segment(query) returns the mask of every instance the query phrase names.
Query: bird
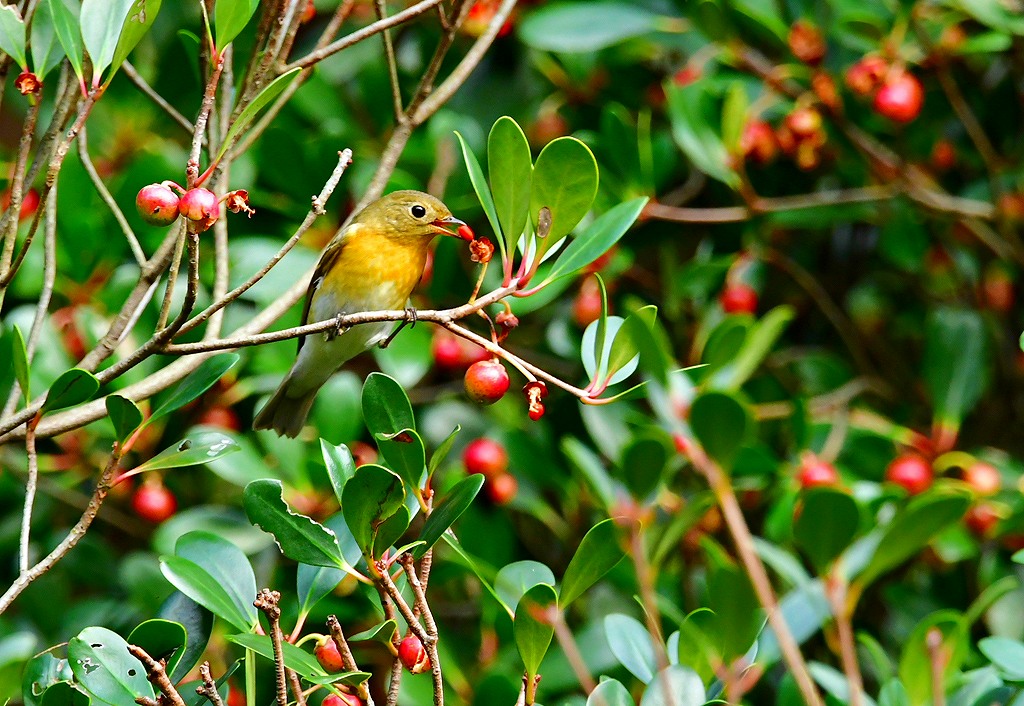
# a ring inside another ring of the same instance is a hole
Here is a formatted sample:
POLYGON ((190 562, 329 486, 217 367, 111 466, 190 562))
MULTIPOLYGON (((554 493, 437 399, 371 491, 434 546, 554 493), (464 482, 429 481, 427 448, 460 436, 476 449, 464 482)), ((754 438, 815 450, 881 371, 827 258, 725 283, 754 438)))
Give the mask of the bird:
MULTIPOLYGON (((399 190, 386 195, 366 206, 324 249, 307 289, 302 317, 303 324, 319 322, 362 311, 395 310, 405 307, 414 288, 422 276, 432 239, 440 234, 467 239, 465 223, 452 215, 448 207, 434 196, 415 190, 399 190)), ((299 337, 297 358, 275 393, 254 419, 253 429, 271 429, 281 436, 296 437, 302 430, 318 391, 337 370, 359 353, 386 340, 394 326, 393 322, 374 322, 355 325, 343 331, 299 337)))

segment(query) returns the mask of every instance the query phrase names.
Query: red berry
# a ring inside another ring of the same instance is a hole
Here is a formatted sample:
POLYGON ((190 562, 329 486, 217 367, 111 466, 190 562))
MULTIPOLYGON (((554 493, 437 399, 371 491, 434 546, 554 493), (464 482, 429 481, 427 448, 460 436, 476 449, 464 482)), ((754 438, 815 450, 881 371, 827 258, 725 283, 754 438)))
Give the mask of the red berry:
POLYGON ((509 461, 508 454, 502 445, 490 438, 478 438, 468 444, 463 453, 462 459, 468 473, 473 474, 481 474, 487 477, 496 477, 506 473, 508 469, 509 461))
POLYGON ((363 702, 357 695, 346 693, 339 695, 333 693, 326 696, 322 702, 322 706, 363 706, 363 702))
POLYGON ((905 71, 901 71, 889 76, 875 96, 873 109, 881 115, 899 123, 908 123, 914 120, 920 113, 924 97, 923 87, 919 80, 911 73, 905 71))
POLYGON ((176 220, 179 214, 180 199, 167 185, 155 183, 144 187, 137 193, 136 204, 139 215, 146 223, 156 226, 166 226, 176 220))
POLYGON ((809 107, 797 108, 787 115, 785 120, 787 125, 797 138, 808 138, 817 137, 822 129, 823 122, 820 114, 816 109, 809 107))
POLYGON ((495 505, 506 505, 514 499, 518 491, 518 482, 514 476, 508 473, 502 473, 488 479, 485 488, 489 498, 495 505))
POLYGON ((972 505, 963 518, 964 523, 968 530, 978 537, 983 537, 989 534, 1001 518, 1000 514, 996 508, 990 503, 986 502, 982 502, 972 505))
POLYGON ((502 398, 509 388, 510 380, 505 367, 498 361, 493 359, 477 362, 470 366, 465 375, 464 384, 467 395, 475 402, 486 405, 493 404, 502 398))
POLYGON ((318 641, 314 650, 314 654, 317 660, 323 669, 329 673, 341 672, 344 668, 344 663, 336 644, 331 636, 325 636, 318 641))
POLYGON ((740 144, 740 148, 746 161, 759 165, 769 164, 776 156, 779 146, 773 129, 767 122, 759 120, 752 120, 745 125, 740 144))
POLYGON ((175 496, 162 483, 159 479, 147 481, 137 489, 132 499, 132 506, 136 514, 142 519, 155 524, 161 523, 174 515, 177 508, 177 502, 175 496))
POLYGON ((378 451, 375 447, 360 440, 355 440, 348 444, 349 449, 353 456, 354 462, 357 467, 368 464, 373 464, 377 462, 378 458, 378 451))
POLYGON ((672 78, 673 83, 678 87, 682 88, 698 80, 701 76, 701 68, 694 66, 684 66, 675 73, 672 78))
POLYGON ((398 648, 398 655, 403 664, 411 673, 416 674, 422 673, 430 668, 430 661, 425 649, 422 644, 421 640, 415 635, 409 635, 402 640, 398 648))
POLYGON ((984 303, 991 310, 1001 314, 1008 314, 1013 310, 1015 297, 1014 283, 1011 277, 1004 267, 997 263, 992 263, 983 273, 981 292, 984 303))
POLYGON ((457 236, 462 239, 468 241, 472 241, 475 239, 475 235, 472 229, 467 224, 463 224, 458 227, 457 232, 457 236))
POLYGON ((834 466, 817 458, 808 458, 802 463, 797 477, 801 488, 805 489, 824 486, 836 486, 839 482, 839 475, 834 466))
POLYGON ((218 199, 212 191, 204 188, 194 188, 186 192, 180 199, 179 208, 180 213, 194 223, 191 227, 192 232, 202 232, 206 230, 218 219, 220 211, 218 199))
POLYGON ((724 311, 729 314, 740 313, 747 313, 752 314, 756 313, 758 304, 758 295, 755 289, 749 285, 744 283, 728 284, 720 295, 720 302, 724 311))
POLYGON ((600 317, 602 309, 602 298, 598 284, 593 278, 585 279, 573 302, 572 309, 573 318, 580 327, 585 328, 600 317))
POLYGON ((38 208, 40 200, 40 194, 35 188, 31 188, 24 193, 21 206, 19 213, 19 221, 23 221, 34 216, 38 208))
POLYGON ((878 55, 869 55, 864 57, 848 69, 845 78, 847 84, 852 91, 858 95, 867 96, 877 89, 888 68, 886 61, 878 55))
POLYGON ((954 146, 948 139, 939 139, 934 143, 931 154, 931 164, 937 171, 944 172, 950 170, 955 166, 957 159, 957 154, 954 146))
POLYGON ((818 65, 825 56, 826 46, 824 39, 820 31, 812 24, 803 20, 799 20, 791 26, 788 36, 788 43, 791 51, 796 58, 802 62, 812 65, 818 65))
POLYGON ((223 406, 216 406, 208 409, 199 417, 198 423, 202 425, 211 426, 226 429, 230 431, 236 431, 240 430, 240 422, 238 416, 233 409, 223 406))
POLYGON ((439 367, 445 369, 454 369, 459 367, 462 359, 462 348, 458 339, 454 336, 446 332, 442 333, 438 332, 432 339, 432 354, 435 364, 439 367))
POLYGON ((316 17, 316 9, 314 0, 308 0, 304 8, 300 23, 303 24, 310 22, 316 17))
POLYGON ((997 493, 1001 487, 1001 475, 997 468, 985 462, 978 461, 963 470, 963 480, 979 495, 987 496, 997 493))
POLYGON ((918 454, 904 454, 893 460, 886 469, 885 476, 886 480, 902 487, 911 495, 915 495, 925 491, 931 486, 933 479, 933 471, 928 461, 918 454))
POLYGON ((244 692, 240 691, 233 683, 229 684, 229 688, 227 700, 227 706, 246 706, 247 702, 244 692))

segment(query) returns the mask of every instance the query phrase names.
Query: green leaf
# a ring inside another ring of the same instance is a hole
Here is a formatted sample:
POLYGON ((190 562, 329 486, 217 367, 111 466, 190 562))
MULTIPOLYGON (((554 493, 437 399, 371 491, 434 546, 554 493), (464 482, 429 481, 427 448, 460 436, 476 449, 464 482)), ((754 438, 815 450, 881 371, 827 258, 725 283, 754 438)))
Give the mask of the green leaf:
POLYGON ((0 49, 9 56, 22 68, 28 67, 25 52, 26 42, 26 26, 16 6, 12 4, 0 6, 0 49))
POLYGON ((434 509, 427 519, 420 534, 419 539, 425 542, 414 551, 414 555, 418 560, 426 553, 470 506, 482 487, 485 477, 481 474, 473 474, 464 478, 455 485, 434 509))
POLYGON ((256 595, 256 580, 251 566, 245 554, 233 543, 217 535, 202 531, 191 531, 179 537, 175 546, 175 555, 161 557, 161 572, 181 592, 219 617, 241 630, 250 630, 257 624, 257 611, 253 605, 256 595))
POLYGON ((504 236, 495 206, 495 202, 482 169, 475 155, 470 149, 462 135, 456 130, 455 134, 459 142, 470 180, 478 199, 496 237, 498 247, 504 263, 507 256, 505 241, 506 237, 510 238, 513 236, 504 236))
POLYGON ((376 438, 378 434, 395 434, 405 429, 416 429, 411 403, 405 391, 395 379, 377 372, 369 374, 364 383, 361 398, 364 421, 369 431, 376 438))
POLYGON ((372 554, 375 537, 379 526, 404 506, 405 492, 401 478, 393 472, 379 465, 367 464, 357 469, 354 475, 345 486, 343 494, 342 507, 347 524, 361 550, 368 556, 372 554))
POLYGON ((764 615, 752 585, 745 571, 738 566, 712 540, 705 540, 702 544, 708 556, 707 605, 715 614, 713 638, 723 660, 727 663, 745 654, 758 636, 764 621, 764 615))
POLYGON ((516 607, 513 622, 514 637, 517 649, 526 669, 527 679, 532 679, 538 672, 549 647, 554 631, 553 623, 558 599, 554 588, 548 584, 537 584, 528 590, 520 599, 516 607))
MULTIPOLYGON (((744 383, 750 378, 768 355, 779 338, 795 315, 793 308, 788 306, 780 306, 772 309, 759 320, 748 328, 739 351, 726 360, 719 363, 715 372, 710 377, 708 383, 709 388, 733 391, 739 390, 744 383)), ((729 332, 734 339, 731 343, 735 344, 736 332, 729 332)), ((742 321, 739 326, 747 327, 742 321)))
POLYGON ((428 466, 428 478, 432 477, 434 473, 447 456, 458 434, 461 430, 461 425, 457 424, 452 431, 436 449, 430 459, 428 466))
POLYGON ((349 448, 344 444, 335 446, 321 438, 320 442, 322 455, 331 485, 337 499, 340 504, 345 483, 352 477, 356 469, 354 458, 349 448))
POLYGON ((180 681, 197 665, 205 651, 213 629, 214 617, 212 613, 184 594, 176 590, 164 603, 157 614, 158 618, 182 625, 186 633, 186 643, 180 657, 176 657, 177 665, 169 675, 174 683, 180 681))
POLYGON ((138 625, 128 636, 127 643, 141 647, 152 657, 157 660, 166 660, 166 670, 169 675, 173 674, 184 654, 187 637, 186 629, 181 623, 157 618, 148 620, 138 625))
POLYGON ((673 137, 678 145, 697 169, 733 188, 737 188, 739 184, 738 176, 730 166, 729 154, 723 141, 710 126, 709 115, 713 112, 710 105, 711 97, 702 80, 681 88, 670 83, 665 86, 673 137))
POLYGON ((216 41, 216 45, 219 51, 223 51, 228 44, 242 31, 253 15, 259 4, 259 0, 217 0, 214 9, 214 21, 216 41))
POLYGON ((215 161, 219 161, 236 140, 250 125, 260 111, 280 95, 297 77, 301 69, 296 68, 272 80, 244 109, 231 125, 215 161))
POLYGON ((635 222, 649 201, 649 197, 641 197, 617 205, 594 220, 575 236, 565 249, 560 253, 543 283, 551 282, 561 277, 571 275, 587 266, 609 250, 628 230, 635 222))
POLYGON ((599 176, 596 160, 590 149, 580 140, 570 137, 562 137, 554 140, 543 148, 534 166, 530 201, 530 214, 536 228, 541 208, 550 209, 551 223, 546 241, 553 244, 571 231, 589 211, 597 192, 599 176))
POLYGON ((964 309, 942 308, 930 313, 926 323, 923 373, 933 404, 936 421, 958 428, 960 423, 982 396, 989 380, 987 333, 982 317, 977 311, 964 309))
POLYGON ((333 591, 345 576, 345 572, 341 569, 334 567, 315 566, 301 563, 297 567, 296 589, 300 615, 306 616, 319 601, 333 591))
MULTIPOLYGON (((513 609, 519 601, 530 589, 539 584, 555 585, 555 576, 547 566, 538 562, 529 560, 524 560, 508 564, 498 571, 494 578, 493 585, 494 594, 510 614, 514 615, 513 609)), ((452 546, 458 546, 453 540, 449 540, 446 536, 446 540, 452 546)))
POLYGON ((657 314, 657 307, 653 305, 648 305, 632 313, 627 317, 614 337, 608 359, 608 371, 611 376, 611 380, 624 379, 624 377, 615 374, 630 368, 634 369, 639 362, 640 346, 650 338, 649 333, 657 314))
POLYGON ((84 49, 78 16, 79 6, 71 0, 46 0, 48 6, 53 19, 54 28, 58 39, 80 82, 83 80, 83 61, 84 49))
POLYGON ((603 624, 605 636, 616 659, 634 676, 645 684, 649 684, 657 669, 654 649, 651 636, 644 625, 634 618, 623 614, 611 614, 605 616, 603 624))
MULTIPOLYGON (((395 545, 398 540, 405 534, 410 524, 412 515, 408 506, 402 503, 395 512, 381 522, 377 528, 369 554, 373 556, 380 556, 389 548, 395 545)), ((404 552, 395 550, 394 554, 399 555, 404 552)))
MULTIPOLYGON (((602 382, 607 379, 609 385, 619 381, 614 374, 609 378, 607 364, 614 341, 625 320, 618 316, 604 316, 590 324, 584 332, 581 344, 581 359, 589 380, 602 382)), ((627 370, 630 375, 639 363, 638 359, 627 363, 635 362, 636 365, 629 365, 619 370, 627 370)))
POLYGON ((239 359, 238 353, 226 353, 213 356, 202 362, 197 368, 178 384, 170 395, 157 407, 146 421, 147 425, 155 420, 168 414, 180 408, 200 396, 216 383, 222 376, 236 364, 239 359))
POLYGON ((882 529, 880 541, 868 564, 855 582, 861 591, 879 576, 915 555, 940 533, 961 520, 971 503, 971 494, 963 489, 948 487, 934 490, 916 497, 882 529))
POLYGON ((69 681, 63 681, 53 685, 44 692, 40 701, 41 706, 89 706, 92 702, 91 698, 81 687, 74 683, 69 681))
POLYGON ((273 535, 282 553, 289 558, 299 562, 316 566, 327 566, 349 571, 353 570, 344 559, 337 537, 334 532, 304 515, 294 512, 283 499, 283 484, 277 479, 261 479, 250 482, 244 490, 243 505, 250 522, 273 535))
POLYGON ((143 37, 150 29, 155 21, 163 0, 133 0, 131 8, 125 21, 112 59, 110 75, 107 80, 108 83, 143 37))
POLYGON ((42 413, 63 409, 83 403, 92 397, 99 388, 100 384, 96 377, 84 370, 73 368, 60 375, 55 382, 51 385, 41 409, 42 413))
POLYGON ((601 681, 588 697, 586 702, 586 706, 635 706, 635 702, 627 689, 622 683, 615 679, 606 678, 601 681))
MULTIPOLYGON (((344 672, 329 674, 321 667, 313 655, 288 642, 281 643, 285 666, 293 670, 309 682, 316 684, 338 683, 348 686, 355 686, 367 680, 371 675, 365 672, 344 672)), ((248 649, 269 660, 274 661, 274 649, 269 635, 242 634, 226 635, 225 639, 248 649)))
POLYGON ((49 650, 30 658, 26 664, 22 678, 22 693, 25 706, 40 706, 41 698, 48 689, 61 682, 70 682, 74 677, 70 665, 66 659, 57 659, 49 650))
POLYGON ((511 117, 503 116, 494 123, 488 137, 487 156, 490 189, 493 196, 495 211, 505 237, 507 251, 513 251, 519 238, 523 233, 529 218, 531 191, 532 167, 531 151, 527 139, 519 125, 511 117))
POLYGON ((693 670, 686 667, 676 665, 668 667, 660 672, 654 677, 640 702, 640 706, 703 706, 706 700, 706 693, 701 679, 693 670))
POLYGON ((746 406, 733 396, 723 392, 704 392, 693 401, 690 411, 690 426, 695 436, 709 456, 719 464, 725 472, 731 468, 736 455, 752 431, 754 423, 746 406))
POLYGON ((734 81, 729 87, 726 95, 722 113, 722 137, 726 150, 731 154, 737 155, 741 154, 740 143, 743 131, 747 121, 747 115, 749 103, 743 81, 734 81))
POLYGON ((154 691, 140 662, 128 652, 125 640, 115 633, 103 627, 87 627, 69 641, 67 651, 69 661, 77 682, 99 701, 117 706, 133 704, 136 697, 142 696, 153 698, 154 691))
POLYGON ((802 509, 794 524, 794 538, 797 544, 810 559, 819 574, 823 575, 831 563, 855 538, 860 521, 860 512, 856 500, 846 492, 838 489, 821 487, 812 490, 802 495, 802 509))
POLYGON ((136 430, 143 420, 143 415, 133 401, 119 395, 113 394, 107 396, 105 400, 107 413, 114 429, 115 436, 118 441, 124 441, 136 430))
POLYGON ((664 20, 646 8, 626 2, 604 1, 584 3, 567 3, 539 8, 524 18, 519 27, 519 38, 527 45, 535 49, 564 53, 577 52, 594 52, 626 40, 655 32, 664 20))
POLYGON ((232 439, 220 431, 209 431, 195 433, 163 451, 134 469, 135 474, 161 469, 185 467, 204 464, 238 451, 241 447, 232 439))
POLYGON ((592 527, 584 537, 565 571, 559 593, 559 606, 563 611, 574 601, 609 571, 625 556, 620 537, 621 532, 614 519, 609 518, 592 527))
POLYGON ((409 488, 419 488, 425 469, 425 450, 423 442, 418 433, 412 428, 407 428, 393 433, 379 433, 375 435, 378 447, 389 468, 396 472, 409 488))
POLYGON ((978 644, 978 648, 993 664, 1000 672, 1004 679, 1015 682, 1024 681, 1024 643, 1007 637, 994 636, 981 639, 978 644))
POLYGON ((93 85, 99 85, 101 73, 111 65, 120 35, 133 5, 134 0, 83 0, 79 20, 84 45, 92 61, 93 69, 93 85))
POLYGON ((13 326, 12 347, 12 357, 14 372, 26 404, 30 401, 31 397, 30 390, 30 370, 29 366, 26 345, 19 326, 13 326))
POLYGON ((947 684, 955 675, 959 676, 961 667, 970 650, 968 633, 960 612, 948 609, 933 612, 924 617, 902 642, 903 648, 899 665, 899 677, 906 689, 911 704, 931 704, 940 701, 933 692, 933 685, 937 676, 945 692, 947 684), (937 632, 942 638, 937 648, 942 655, 940 675, 935 674, 936 661, 928 643, 937 632))
POLYGON ((641 503, 645 500, 660 486, 663 474, 669 459, 669 450, 664 435, 640 434, 633 438, 623 450, 620 464, 620 476, 634 498, 641 503))
POLYGON ((374 641, 386 644, 390 643, 398 630, 398 625, 395 620, 390 619, 369 629, 351 636, 346 637, 349 642, 364 641, 374 641))

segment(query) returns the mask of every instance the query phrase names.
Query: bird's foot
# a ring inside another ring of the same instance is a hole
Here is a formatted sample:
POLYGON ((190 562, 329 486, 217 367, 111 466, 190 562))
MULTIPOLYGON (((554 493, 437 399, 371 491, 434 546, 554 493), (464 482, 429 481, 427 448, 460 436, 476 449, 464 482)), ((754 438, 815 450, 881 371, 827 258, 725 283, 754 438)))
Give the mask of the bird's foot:
POLYGON ((344 325, 343 321, 345 314, 344 312, 339 312, 335 318, 335 327, 324 332, 325 340, 329 342, 332 341, 337 337, 347 331, 349 327, 344 325))
POLYGON ((378 344, 379 348, 383 349, 388 347, 401 330, 407 325, 414 327, 418 319, 418 311, 413 307, 406 307, 405 312, 406 318, 400 322, 397 328, 385 339, 378 344))

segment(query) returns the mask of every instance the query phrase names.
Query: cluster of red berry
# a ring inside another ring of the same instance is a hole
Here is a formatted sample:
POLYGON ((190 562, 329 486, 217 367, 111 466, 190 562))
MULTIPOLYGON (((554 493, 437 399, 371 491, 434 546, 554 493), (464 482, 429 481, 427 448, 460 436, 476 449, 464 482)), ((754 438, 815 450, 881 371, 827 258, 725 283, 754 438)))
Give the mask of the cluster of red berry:
POLYGON ((230 192, 220 199, 209 189, 198 187, 186 190, 171 181, 165 181, 144 186, 137 194, 136 205, 139 214, 146 223, 157 226, 171 225, 181 214, 189 221, 189 232, 200 233, 210 228, 219 217, 221 200, 233 213, 243 212, 251 216, 254 211, 248 204, 248 194, 246 190, 237 190, 230 192))

